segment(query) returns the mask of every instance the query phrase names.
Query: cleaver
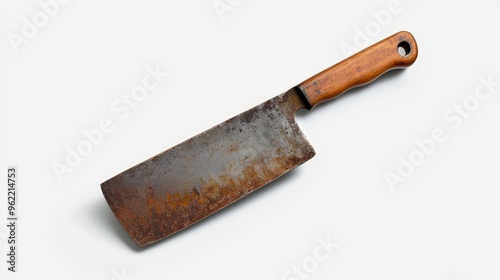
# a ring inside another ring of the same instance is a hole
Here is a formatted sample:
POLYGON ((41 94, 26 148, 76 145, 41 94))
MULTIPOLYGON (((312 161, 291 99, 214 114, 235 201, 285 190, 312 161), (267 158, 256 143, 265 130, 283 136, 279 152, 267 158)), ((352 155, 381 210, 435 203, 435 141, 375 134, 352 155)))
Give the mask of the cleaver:
POLYGON ((310 110, 320 103, 337 97, 349 89, 369 83, 389 70, 408 67, 414 63, 418 54, 417 43, 410 32, 401 31, 359 52, 319 73, 287 91, 183 142, 115 176, 101 184, 103 194, 111 210, 129 235, 141 246, 145 246, 177 232, 195 223, 256 190, 312 158, 316 153, 294 120, 295 113, 300 109, 310 110))

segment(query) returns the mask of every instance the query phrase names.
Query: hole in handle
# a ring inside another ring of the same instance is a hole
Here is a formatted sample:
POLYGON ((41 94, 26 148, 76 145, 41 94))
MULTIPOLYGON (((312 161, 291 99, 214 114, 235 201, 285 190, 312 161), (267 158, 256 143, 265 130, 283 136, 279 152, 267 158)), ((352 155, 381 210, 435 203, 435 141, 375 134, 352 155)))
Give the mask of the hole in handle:
POLYGON ((407 57, 411 52, 411 48, 410 44, 406 41, 403 41, 398 44, 398 50, 397 48, 399 55, 401 55, 403 57, 407 57))

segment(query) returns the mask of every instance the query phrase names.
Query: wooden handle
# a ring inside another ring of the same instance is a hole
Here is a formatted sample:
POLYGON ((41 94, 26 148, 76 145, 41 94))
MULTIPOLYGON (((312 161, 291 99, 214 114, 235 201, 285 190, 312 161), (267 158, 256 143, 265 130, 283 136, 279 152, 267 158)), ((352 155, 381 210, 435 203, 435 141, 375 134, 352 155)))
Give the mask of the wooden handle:
POLYGON ((371 82, 381 75, 389 70, 408 67, 413 64, 416 59, 418 54, 418 50, 416 42, 411 33, 405 31, 401 31, 355 54, 312 77, 297 86, 305 96, 311 108, 322 102, 338 97, 343 93, 348 90, 371 82))

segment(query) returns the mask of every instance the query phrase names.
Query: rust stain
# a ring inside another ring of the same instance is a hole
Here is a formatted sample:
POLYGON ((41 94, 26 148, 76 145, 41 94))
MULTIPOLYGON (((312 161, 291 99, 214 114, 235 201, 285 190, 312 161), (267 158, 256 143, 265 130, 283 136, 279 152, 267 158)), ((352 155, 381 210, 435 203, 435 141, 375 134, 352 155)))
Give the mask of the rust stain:
POLYGON ((153 198, 152 194, 154 193, 153 189, 151 187, 150 190, 150 195, 149 195, 147 200, 148 206, 152 209, 156 211, 156 213, 161 213, 161 208, 162 210, 164 206, 164 202, 161 202, 153 198))
MULTIPOLYGON (((202 219, 214 212, 219 210, 246 195, 252 192, 274 178, 288 170, 279 168, 271 169, 266 166, 256 167, 260 164, 254 164, 246 167, 238 179, 231 178, 229 175, 222 175, 216 182, 215 180, 209 181, 198 189, 190 187, 189 191, 182 193, 176 192, 174 193, 168 192, 163 196, 161 196, 151 188, 148 188, 147 205, 148 213, 145 215, 136 215, 130 208, 124 207, 120 207, 111 202, 110 207, 116 207, 114 210, 116 216, 121 218, 122 223, 124 227, 132 231, 136 237, 136 241, 142 245, 148 244, 149 240, 156 240, 165 237, 165 232, 174 233, 197 221, 202 219)), ((278 162, 284 161, 276 166, 287 166, 289 159, 277 159, 278 162)))

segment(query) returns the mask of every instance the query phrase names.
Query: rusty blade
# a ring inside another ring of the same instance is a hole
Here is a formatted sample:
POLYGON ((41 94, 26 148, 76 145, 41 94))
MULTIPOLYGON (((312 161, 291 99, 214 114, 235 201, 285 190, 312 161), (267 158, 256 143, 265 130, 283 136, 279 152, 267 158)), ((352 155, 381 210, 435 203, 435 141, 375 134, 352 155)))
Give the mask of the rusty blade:
POLYGON ((295 122, 294 115, 297 110, 305 107, 300 94, 293 89, 265 102, 194 137, 127 170, 101 184, 102 191, 111 209, 117 218, 133 239, 141 246, 160 240, 206 217, 266 184, 313 157, 315 153, 295 122))

